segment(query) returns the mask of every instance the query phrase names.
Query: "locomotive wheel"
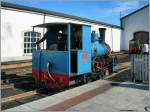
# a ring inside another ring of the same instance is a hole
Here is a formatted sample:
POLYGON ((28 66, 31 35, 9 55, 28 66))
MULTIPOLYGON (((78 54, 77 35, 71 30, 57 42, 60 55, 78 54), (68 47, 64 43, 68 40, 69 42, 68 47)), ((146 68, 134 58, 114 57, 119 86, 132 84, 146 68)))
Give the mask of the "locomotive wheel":
POLYGON ((36 92, 43 92, 41 91, 46 90, 46 83, 43 79, 42 81, 41 79, 40 86, 38 88, 40 89, 36 92))
POLYGON ((88 75, 86 73, 83 77, 83 84, 89 83, 88 82, 88 75))
POLYGON ((79 77, 75 79, 75 83, 77 86, 82 84, 83 82, 82 77, 79 77))
POLYGON ((82 76, 75 79, 75 83, 76 85, 80 85, 88 83, 88 77, 90 77, 86 74, 82 75, 82 76))
POLYGON ((101 79, 101 78, 100 74, 97 74, 96 79, 97 80, 101 79))
POLYGON ((92 81, 92 80, 91 76, 88 76, 87 79, 87 83, 93 82, 92 81))
POLYGON ((79 85, 79 80, 77 79, 75 79, 75 82, 76 86, 79 85))
POLYGON ((100 73, 99 75, 100 79, 104 79, 104 73, 100 73))
POLYGON ((97 80, 102 79, 104 78, 104 74, 102 73, 97 73, 97 77, 96 78, 97 80))

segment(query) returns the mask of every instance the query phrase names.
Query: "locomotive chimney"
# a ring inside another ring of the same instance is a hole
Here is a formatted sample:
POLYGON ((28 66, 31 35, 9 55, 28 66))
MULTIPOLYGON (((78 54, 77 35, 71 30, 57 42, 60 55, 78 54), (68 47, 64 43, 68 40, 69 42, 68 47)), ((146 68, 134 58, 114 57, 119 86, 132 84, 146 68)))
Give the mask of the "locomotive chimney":
POLYGON ((102 42, 105 43, 105 34, 106 28, 99 28, 100 37, 102 42))

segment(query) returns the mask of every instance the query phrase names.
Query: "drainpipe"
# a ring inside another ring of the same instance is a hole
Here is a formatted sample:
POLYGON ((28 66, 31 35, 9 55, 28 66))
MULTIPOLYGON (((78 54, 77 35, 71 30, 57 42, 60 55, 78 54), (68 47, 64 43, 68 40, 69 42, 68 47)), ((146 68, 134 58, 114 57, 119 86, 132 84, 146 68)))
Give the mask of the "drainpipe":
POLYGON ((113 32, 111 27, 111 35, 112 43, 111 41, 112 45, 112 53, 113 51, 113 32))

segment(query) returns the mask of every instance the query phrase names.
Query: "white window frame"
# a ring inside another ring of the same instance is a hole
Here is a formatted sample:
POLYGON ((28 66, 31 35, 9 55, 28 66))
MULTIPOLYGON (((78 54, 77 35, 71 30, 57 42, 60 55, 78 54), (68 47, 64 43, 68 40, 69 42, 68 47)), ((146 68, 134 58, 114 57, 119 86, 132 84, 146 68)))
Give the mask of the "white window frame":
MULTIPOLYGON (((31 30, 27 30, 29 31, 24 31, 23 34, 23 38, 24 36, 23 41, 23 54, 28 55, 32 55, 33 49, 33 45, 32 47, 33 43, 37 42, 41 37, 42 35, 42 33, 38 31, 35 31, 33 32, 37 34, 34 36, 31 35, 33 31, 31 30), (35 40, 34 42, 32 38, 35 38, 35 40), (26 32, 27 35, 25 35, 26 32)), ((35 46, 35 49, 37 49, 37 46, 35 46)))

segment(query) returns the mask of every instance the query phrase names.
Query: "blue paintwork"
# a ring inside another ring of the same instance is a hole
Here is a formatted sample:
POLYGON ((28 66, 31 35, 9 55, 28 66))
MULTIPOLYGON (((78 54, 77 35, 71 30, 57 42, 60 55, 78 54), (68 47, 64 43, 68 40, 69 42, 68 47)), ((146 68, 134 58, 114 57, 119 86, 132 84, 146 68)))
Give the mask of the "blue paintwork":
POLYGON ((69 74, 69 65, 68 52, 55 51, 51 51, 41 50, 39 54, 39 51, 38 51, 34 53, 33 54, 33 70, 35 70, 43 72, 47 72, 47 63, 50 62, 51 62, 53 66, 52 67, 51 69, 53 73, 57 73, 67 75, 69 74), (40 60, 41 62, 38 61, 40 60))
POLYGON ((99 39, 99 37, 97 33, 93 34, 92 32, 91 36, 91 40, 92 42, 100 40, 99 39))
POLYGON ((83 44, 82 42, 83 46, 83 50, 89 51, 90 53, 91 45, 91 27, 89 26, 82 26, 82 35, 83 41, 82 39, 83 44))
MULTIPOLYGON (((67 41, 68 45, 68 51, 56 51, 42 50, 38 50, 33 53, 33 60, 32 58, 33 64, 33 70, 44 72, 47 72, 47 63, 50 62, 53 64, 51 70, 53 73, 57 73, 67 75, 69 76, 71 73, 71 46, 70 40, 71 31, 70 33, 71 24, 68 24, 67 28, 68 30, 68 37, 67 41)), ((77 53, 77 75, 81 75, 82 74, 91 72, 91 28, 90 26, 82 25, 82 38, 83 36, 82 45, 82 50, 78 50, 77 53), (87 58, 83 58, 83 54, 87 54, 87 58), (82 63, 85 62, 87 63, 82 63)))
POLYGON ((32 69, 35 70, 40 70, 41 68, 41 63, 40 65, 41 60, 40 62, 41 58, 41 51, 39 50, 35 51, 32 53, 32 69))
POLYGON ((106 53, 106 49, 104 44, 99 41, 101 41, 99 37, 96 33, 92 33, 92 37, 91 35, 92 40, 91 43, 92 41, 91 45, 92 44, 91 46, 92 56, 93 58, 96 54, 96 56, 103 57, 106 53))
POLYGON ((83 41, 82 46, 83 44, 82 50, 78 50, 77 57, 78 55, 77 60, 77 74, 80 75, 82 74, 91 72, 91 27, 89 26, 83 25, 82 28, 82 40, 83 38, 82 43, 83 41), (87 54, 87 58, 85 58, 81 57, 85 54, 87 54), (82 63, 85 62, 86 62, 86 64, 82 63))
POLYGON ((69 41, 71 41, 70 37, 72 36, 70 36, 71 34, 70 30, 71 32, 71 24, 69 24, 67 25, 68 33, 68 42, 67 40, 68 46, 68 59, 69 63, 68 61, 69 66, 68 73, 71 74, 71 42, 69 41))
POLYGON ((103 56, 106 54, 105 45, 101 43, 100 43, 97 41, 96 41, 92 43, 91 49, 92 53, 92 58, 94 55, 102 57, 103 56))
POLYGON ((78 75, 86 73, 90 73, 91 71, 91 53, 87 51, 78 51, 78 59, 77 66, 78 64, 77 69, 78 72, 77 73, 78 75), (85 58, 81 57, 85 54, 87 54, 87 58, 85 58), (86 64, 85 64, 82 62, 86 62, 86 64))

